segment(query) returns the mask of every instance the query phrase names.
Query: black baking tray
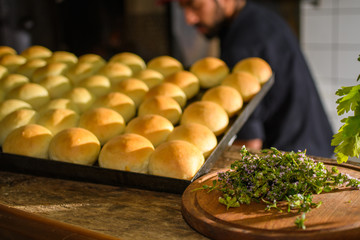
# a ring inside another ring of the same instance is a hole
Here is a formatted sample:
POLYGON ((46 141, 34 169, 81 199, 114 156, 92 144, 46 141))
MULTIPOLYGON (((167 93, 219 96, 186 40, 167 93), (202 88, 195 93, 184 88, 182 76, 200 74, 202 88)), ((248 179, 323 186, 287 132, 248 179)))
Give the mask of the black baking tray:
POLYGON ((225 133, 218 137, 218 144, 211 154, 207 158, 203 165, 191 180, 184 180, 139 173, 124 171, 102 168, 98 166, 88 166, 70 163, 10 154, 0 152, 0 170, 47 177, 87 182, 110 185, 137 188, 156 191, 182 194, 188 185, 196 179, 209 172, 225 150, 232 144, 235 139, 237 133, 272 86, 274 82, 274 76, 272 76, 267 83, 263 85, 260 91, 250 102, 245 105, 237 116, 230 119, 229 126, 225 133))

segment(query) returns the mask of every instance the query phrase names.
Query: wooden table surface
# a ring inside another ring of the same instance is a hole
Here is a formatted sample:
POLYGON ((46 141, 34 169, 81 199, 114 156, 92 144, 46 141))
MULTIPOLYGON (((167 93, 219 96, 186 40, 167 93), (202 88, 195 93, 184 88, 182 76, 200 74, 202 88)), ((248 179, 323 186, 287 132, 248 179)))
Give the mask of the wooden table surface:
MULTIPOLYGON (((117 186, 113 186, 49 178, 2 171, 0 170, 0 205, 20 210, 46 221, 42 225, 48 220, 54 223, 65 223, 67 227, 80 227, 80 229, 88 230, 118 239, 193 239, 207 239, 194 230, 184 221, 181 212, 181 195, 117 186)), ((235 155, 239 147, 233 146, 222 155, 214 169, 226 167, 234 160, 226 155, 235 155)), ((30 223, 29 228, 34 228, 30 223)))
MULTIPOLYGON (((3 239, 1 234, 4 229, 3 219, 10 221, 8 225, 12 224, 11 218, 3 214, 1 206, 10 208, 10 214, 13 214, 13 222, 18 223, 18 216, 28 220, 21 226, 17 226, 25 232, 38 227, 37 232, 43 231, 47 225, 56 228, 63 228, 65 232, 59 239, 81 239, 130 239, 134 240, 141 239, 208 239, 191 228, 184 220, 181 213, 181 195, 169 193, 122 187, 41 177, 17 173, 5 172, 0 170, 0 238, 3 239), (69 237, 73 231, 86 235, 88 230, 91 237, 69 237), (20 210, 20 214, 11 212, 11 209, 20 210), (39 222, 36 227, 31 224, 35 221, 39 222), (21 213, 29 213, 30 217, 21 213), (27 224, 27 228, 22 227, 27 224)), ((217 162, 213 170, 229 166, 238 156, 239 146, 231 146, 217 162)), ((5 209, 7 215, 9 210, 5 209)))

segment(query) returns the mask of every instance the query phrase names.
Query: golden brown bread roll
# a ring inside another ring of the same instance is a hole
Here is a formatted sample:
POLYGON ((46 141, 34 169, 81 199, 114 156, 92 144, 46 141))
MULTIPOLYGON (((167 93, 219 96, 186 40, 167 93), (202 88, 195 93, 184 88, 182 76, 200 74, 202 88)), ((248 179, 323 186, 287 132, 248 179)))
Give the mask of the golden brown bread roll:
POLYGON ((198 123, 207 126, 217 137, 225 131, 227 126, 228 126, 229 120, 228 116, 225 110, 219 105, 213 102, 207 101, 197 101, 188 105, 183 112, 180 122, 180 124, 194 123, 198 123))
POLYGON ((137 78, 141 80, 147 85, 149 89, 163 82, 164 80, 164 76, 159 72, 155 70, 151 69, 146 69, 139 71, 136 75, 135 73, 133 77, 137 78))
POLYGON ((114 110, 117 112, 124 118, 125 122, 127 122, 131 120, 136 114, 136 107, 134 102, 131 98, 124 94, 119 92, 111 92, 99 98, 94 102, 92 108, 103 107, 109 108, 114 110))
POLYGON ((132 70, 126 65, 119 62, 109 62, 99 70, 98 74, 103 75, 109 78, 109 79, 113 86, 114 85, 132 76, 132 70))
POLYGON ((78 126, 79 118, 79 113, 78 115, 75 111, 68 109, 60 108, 58 109, 49 109, 43 112, 41 112, 39 118, 37 122, 38 124, 43 126, 50 130, 54 135, 63 130, 69 128, 76 127, 78 126))
POLYGON ((20 66, 26 63, 27 59, 25 57, 18 55, 6 54, 8 55, 5 55, 0 58, 0 65, 6 67, 9 73, 15 73, 20 66))
POLYGON ((214 102, 222 106, 227 113, 229 117, 230 118, 240 111, 243 105, 243 101, 241 96, 239 92, 234 88, 229 86, 221 85, 222 86, 217 86, 207 90, 203 95, 201 100, 214 102))
POLYGON ((11 113, 19 109, 32 109, 32 106, 28 103, 24 101, 17 99, 8 99, 1 102, 0 103, 0 121, 6 116, 11 113))
POLYGON ((9 74, 5 77, 1 79, 0 80, 0 88, 5 92, 3 93, 7 93, 16 88, 24 84, 29 82, 29 78, 23 75, 14 73, 10 73, 12 74, 9 74))
POLYGON ((78 85, 78 87, 83 87, 89 90, 95 97, 99 97, 104 95, 110 92, 110 89, 111 85, 110 80, 106 77, 102 75, 95 74, 82 80, 78 85))
POLYGON ((191 99, 193 97, 199 92, 200 88, 200 83, 198 78, 192 73, 189 71, 183 70, 175 73, 165 78, 164 82, 169 82, 175 84, 181 88, 184 92, 187 98, 187 99, 191 99))
POLYGON ((190 72, 191 72, 197 76, 200 82, 200 86, 203 88, 210 88, 215 86, 220 85, 221 81, 229 74, 229 69, 225 62, 218 58, 214 57, 206 57, 196 61, 190 68, 190 72))
POLYGON ((65 76, 69 78, 71 82, 74 86, 78 86, 81 81, 94 75, 97 71, 94 69, 93 64, 86 62, 78 62, 78 63, 69 68, 67 72, 66 71, 65 76))
POLYGON ((59 75, 55 76, 50 76, 46 77, 39 82, 39 84, 47 89, 49 93, 50 98, 53 99, 62 97, 72 89, 73 87, 69 79, 63 75, 59 75))
POLYGON ((170 56, 169 56, 163 55, 165 56, 159 56, 152 59, 147 63, 147 68, 155 70, 161 73, 164 77, 165 78, 170 75, 176 72, 183 70, 183 65, 176 59, 170 56))
POLYGON ((78 126, 86 129, 92 132, 99 140, 101 145, 104 145, 108 140, 117 135, 119 135, 124 132, 125 128, 125 122, 123 117, 117 112, 111 109, 107 108, 96 108, 85 111, 80 117, 78 126))
POLYGON ((3 118, 0 123, 0 144, 2 145, 7 135, 15 129, 22 126, 33 123, 37 123, 36 122, 38 118, 38 114, 35 110, 31 109, 19 109, 17 110, 12 112, 3 118))
POLYGON ((246 102, 250 101, 261 89, 261 85, 259 81, 251 74, 247 72, 243 71, 239 71, 231 74, 223 80, 222 85, 229 86, 234 88, 239 92, 242 97, 243 101, 246 102))
POLYGON ((15 49, 9 46, 0 46, 0 58, 5 55, 16 55, 17 53, 15 49))
POLYGON ((48 58, 52 55, 52 51, 47 48, 46 47, 37 45, 34 45, 27 48, 19 54, 27 59, 34 59, 39 58, 44 59, 48 58))
POLYGON ((150 141, 144 137, 140 135, 132 133, 127 133, 116 136, 111 139, 105 144, 101 150, 99 157, 99 166, 105 168, 118 169, 116 170, 129 171, 143 173, 148 173, 148 162, 150 156, 154 150, 154 148, 150 141))
POLYGON ((89 53, 88 54, 84 54, 79 57, 78 59, 78 63, 89 63, 91 64, 94 71, 95 72, 96 72, 106 64, 106 62, 104 58, 97 54, 89 53))
POLYGON ((67 65, 63 63, 57 62, 53 62, 55 63, 50 63, 42 67, 35 70, 33 74, 31 79, 33 83, 38 83, 43 79, 49 76, 65 75, 68 69, 67 65))
POLYGON ((204 157, 200 150, 192 144, 188 142, 180 140, 173 140, 171 141, 165 142, 158 146, 152 154, 151 154, 149 162, 149 174, 157 175, 166 177, 190 180, 196 173, 204 163, 204 157))
POLYGON ((72 88, 64 97, 70 99, 77 107, 79 111, 79 113, 82 113, 89 109, 93 104, 95 102, 95 98, 90 92, 90 91, 85 88, 81 87, 74 87, 76 88, 72 88))
POLYGON ((272 70, 270 66, 264 59, 257 57, 250 57, 242 60, 237 63, 233 68, 232 72, 244 71, 248 72, 252 74, 257 78, 261 85, 265 83, 269 80, 272 75, 272 70))
POLYGON ((154 114, 162 116, 166 118, 174 125, 178 123, 180 119, 182 112, 182 110, 180 106, 177 101, 176 101, 172 98, 168 96, 156 96, 143 101, 140 105, 138 111, 138 116, 143 116, 149 114, 154 114))
POLYGON ((72 52, 62 51, 55 51, 47 60, 48 63, 59 62, 67 64, 68 67, 70 67, 74 65, 78 62, 78 59, 75 54, 71 53, 72 52))
POLYGON ((87 130, 82 128, 68 128, 56 134, 52 139, 49 146, 49 158, 53 160, 61 161, 66 162, 84 165, 93 165, 96 161, 98 157, 100 150, 100 145, 99 141, 94 134, 87 130))
POLYGON ((44 87, 39 84, 29 82, 31 83, 25 83, 20 86, 13 89, 9 92, 7 93, 6 98, 9 99, 19 99, 24 101, 30 104, 33 108, 37 110, 50 101, 50 98, 49 93, 44 87))
POLYGON ((175 127, 168 137, 167 141, 178 140, 182 140, 191 143, 197 147, 201 151, 204 156, 204 158, 208 157, 217 145, 217 139, 214 133, 207 127, 201 124, 195 123, 190 123, 181 125, 175 127))
POLYGON ((14 129, 6 138, 3 144, 2 149, 4 153, 7 153, 39 158, 48 159, 48 150, 50 142, 53 136, 51 132, 46 128, 40 125, 34 124, 30 124, 14 129))
POLYGON ((140 116, 136 117, 130 121, 127 125, 125 129, 125 133, 135 133, 141 135, 146 138, 150 140, 154 147, 158 146, 161 143, 165 141, 174 128, 171 122, 167 119, 159 115, 151 114, 140 116))
POLYGON ((113 91, 121 92, 121 93, 125 94, 131 98, 134 102, 137 108, 141 103, 142 103, 146 94, 149 90, 148 86, 145 83, 139 79, 135 78, 129 78, 127 79, 122 81, 118 83, 113 86, 113 91))
POLYGON ((146 64, 144 60, 139 56, 136 54, 128 52, 123 52, 121 53, 115 54, 114 56, 110 58, 109 62, 119 62, 126 65, 131 69, 133 74, 135 74, 140 71, 146 68, 146 64))
POLYGON ((36 70, 47 65, 47 61, 39 58, 40 59, 31 59, 29 60, 18 68, 16 72, 17 73, 25 76, 29 78, 30 80, 32 77, 32 76, 36 70))
POLYGON ((68 109, 72 110, 77 113, 79 113, 79 110, 75 103, 73 103, 70 99, 64 98, 57 98, 51 100, 46 104, 38 110, 39 114, 40 114, 50 109, 68 109))
POLYGON ((185 94, 183 90, 175 84, 167 82, 164 82, 151 88, 146 94, 144 100, 149 99, 156 96, 167 96, 171 97, 176 101, 178 102, 181 107, 183 107, 186 105, 187 99, 185 94))

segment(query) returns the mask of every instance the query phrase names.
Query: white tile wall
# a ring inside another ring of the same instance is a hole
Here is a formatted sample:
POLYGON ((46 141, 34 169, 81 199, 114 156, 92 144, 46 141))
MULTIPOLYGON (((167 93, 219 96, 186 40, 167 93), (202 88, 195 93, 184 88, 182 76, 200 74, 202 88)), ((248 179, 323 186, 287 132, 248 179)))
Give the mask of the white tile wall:
POLYGON ((318 0, 315 5, 310 1, 303 0, 301 3, 301 21, 300 40, 305 56, 308 61, 325 108, 331 122, 334 132, 342 125, 336 110, 336 101, 337 97, 335 94, 336 90, 342 86, 357 85, 356 79, 360 72, 360 64, 357 60, 360 53, 360 0, 318 0))
MULTIPOLYGON (((336 106, 337 97, 334 93, 342 86, 349 86, 357 84, 356 80, 360 72, 360 64, 357 60, 360 54, 360 0, 317 0, 317 4, 313 4, 309 1, 303 0, 301 3, 301 28, 300 32, 301 37, 300 42, 312 72, 326 111, 335 133, 343 124, 339 121, 350 114, 338 116, 336 106)), ((353 158, 350 160, 360 162, 359 158, 353 158)))

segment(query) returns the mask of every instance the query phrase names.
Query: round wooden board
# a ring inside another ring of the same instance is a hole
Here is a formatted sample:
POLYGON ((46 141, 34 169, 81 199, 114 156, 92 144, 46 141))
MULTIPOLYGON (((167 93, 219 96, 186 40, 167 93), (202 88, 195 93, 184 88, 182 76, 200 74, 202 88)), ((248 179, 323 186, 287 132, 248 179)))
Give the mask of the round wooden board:
MULTIPOLYGON (((265 212, 266 203, 252 203, 248 205, 242 205, 237 208, 231 208, 227 210, 225 206, 219 203, 218 199, 220 195, 220 191, 213 191, 209 193, 205 190, 194 190, 205 185, 212 185, 212 181, 217 178, 217 172, 213 172, 201 177, 189 185, 183 194, 182 199, 182 214, 187 223, 196 230, 206 236, 212 239, 240 239, 244 240, 249 239, 253 240, 256 239, 313 239, 360 239, 360 190, 346 188, 333 191, 329 193, 322 193, 313 197, 314 202, 322 201, 322 205, 318 208, 313 209, 306 215, 305 230, 299 229, 295 226, 294 221, 299 215, 297 211, 287 212, 287 208, 284 207, 282 213, 274 209, 265 212)), ((356 178, 360 178, 360 167, 348 164, 343 164, 339 165, 332 161, 324 163, 329 167, 337 166, 341 173, 347 173, 356 178)))

